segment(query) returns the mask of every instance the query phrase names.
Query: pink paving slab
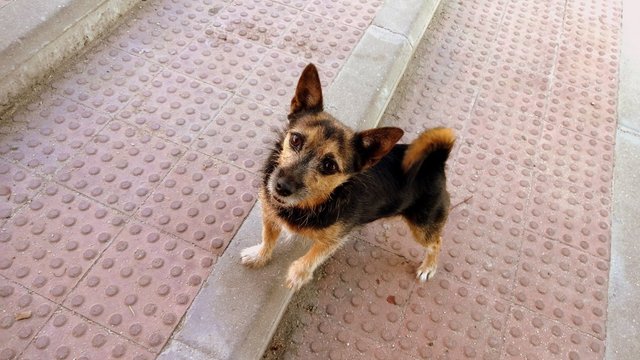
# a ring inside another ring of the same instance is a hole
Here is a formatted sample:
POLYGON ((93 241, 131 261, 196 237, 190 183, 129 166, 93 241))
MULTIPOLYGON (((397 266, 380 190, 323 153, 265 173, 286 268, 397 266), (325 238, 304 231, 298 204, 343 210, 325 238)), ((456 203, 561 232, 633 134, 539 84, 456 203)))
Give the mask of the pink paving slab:
POLYGON ((476 358, 491 359, 499 359, 502 345, 502 333, 505 326, 509 305, 506 301, 496 299, 490 294, 480 292, 466 285, 462 285, 446 277, 437 275, 434 279, 426 284, 416 287, 409 300, 404 316, 405 318, 397 342, 397 348, 421 359, 447 358, 456 359, 476 358))
POLYGON ((120 121, 112 121, 105 128, 83 152, 71 160, 69 164, 56 175, 56 180, 63 184, 97 200, 127 213, 133 213, 160 182, 185 152, 185 149, 175 144, 152 136, 138 129, 120 121))
POLYGON ((25 349, 52 314, 57 307, 57 305, 40 296, 29 291, 21 286, 3 278, 0 278, 0 326, 0 359, 16 359, 21 352, 25 349))
POLYGON ((551 88, 549 106, 546 120, 551 123, 573 130, 585 135, 613 144, 616 124, 617 114, 615 95, 615 91, 600 94, 561 83, 555 82, 551 88))
POLYGON ((7 133, 1 136, 0 155, 10 160, 15 161, 29 168, 48 175, 52 174, 61 168, 67 160, 80 151, 111 118, 53 93, 46 93, 39 96, 38 100, 17 111, 9 122, 3 124, 0 133, 7 133))
POLYGON ((231 97, 230 93, 170 70, 165 70, 153 80, 150 87, 137 95, 125 109, 119 113, 118 118, 149 131, 158 136, 187 146, 192 143, 231 97))
POLYGON ((604 359, 604 346, 603 342, 563 324, 554 321, 519 306, 513 306, 510 312, 505 331, 504 359, 534 359, 539 360, 557 358, 580 359, 604 359))
POLYGON ((50 85, 60 94, 77 101, 87 106, 112 114, 120 110, 139 92, 147 85, 160 70, 159 66, 120 50, 115 49, 108 46, 99 45, 90 49, 59 78, 50 85))
POLYGON ((114 237, 119 233, 125 220, 117 213, 91 200, 56 185, 48 185, 44 191, 18 212, 1 228, 0 237, 0 274, 27 287, 37 293, 57 303, 61 303, 89 269, 114 237))
POLYGON ((382 5, 384 1, 378 0, 310 0, 306 6, 305 11, 318 15, 331 20, 340 22, 346 25, 356 27, 363 30, 367 28, 375 16, 378 10, 382 5))
POLYGON ((136 217, 215 254, 221 254, 255 203, 259 182, 254 175, 231 165, 224 164, 200 153, 188 152, 185 156, 167 176, 139 210, 136 217))
POLYGON ((192 147, 211 156, 253 172, 259 172, 262 166, 262 162, 266 159, 269 151, 273 148, 277 133, 284 127, 286 119, 283 114, 275 114, 273 110, 254 103, 242 97, 236 96, 227 103, 215 119, 202 133, 192 147))
POLYGON ((49 358, 86 360, 91 359, 119 359, 123 358, 135 360, 150 360, 156 358, 153 354, 144 348, 121 337, 65 309, 60 309, 51 318, 22 355, 23 360, 33 360, 49 358))
POLYGON ((604 194, 597 190, 590 190, 565 182, 554 177, 539 173, 535 175, 529 202, 525 217, 526 226, 533 231, 551 238, 559 240, 574 247, 584 250, 603 259, 609 259, 610 235, 610 207, 611 199, 608 193, 604 194))
POLYGON ((222 32, 216 32, 208 29, 205 34, 197 37, 171 64, 171 69, 194 77, 223 89, 236 92, 245 80, 248 74, 252 73, 266 53, 266 48, 249 41, 243 40, 233 35, 222 32))
POLYGON ((215 260, 210 253, 174 237, 160 233, 149 226, 133 221, 120 234, 103 254, 99 261, 88 273, 84 279, 68 297, 65 306, 109 329, 156 352, 160 351, 198 292, 202 283, 207 277, 215 260))
POLYGON ((5 219, 10 217, 20 208, 33 198, 44 186, 44 180, 17 165, 1 160, 0 161, 0 219, 5 219))
POLYGON ((333 21, 304 12, 301 12, 279 41, 277 44, 277 48, 302 58, 306 61, 315 63, 327 69, 331 69, 336 72, 346 61, 349 55, 359 40, 363 33, 361 30, 337 23, 333 21))
POLYGON ((344 249, 334 255, 324 269, 324 276, 317 280, 320 294, 318 308, 322 316, 340 324, 357 335, 376 340, 377 342, 391 344, 395 340, 402 321, 403 310, 415 284, 415 265, 398 256, 358 240, 347 244, 344 249))
POLYGON ((490 104, 483 102, 477 102, 466 126, 464 132, 461 136, 465 143, 475 148, 479 148, 499 158, 508 159, 519 165, 531 168, 535 166, 535 156, 538 151, 544 122, 534 116, 525 114, 513 109, 490 104))
POLYGON ((613 174, 613 156, 614 146, 609 143, 595 139, 557 125, 546 123, 542 132, 542 138, 534 160, 535 166, 538 170, 571 183, 600 193, 610 197, 613 174))
POLYGON ((543 236, 527 232, 522 251, 517 277, 516 288, 514 292, 517 303, 553 319, 577 328, 586 333, 604 339, 605 333, 607 290, 609 264, 605 261, 556 241, 545 238, 543 236))
POLYGON ((457 21, 463 20, 471 24, 484 21, 498 24, 502 19, 505 12, 508 0, 487 1, 476 0, 467 1, 445 2, 441 5, 447 8, 443 13, 443 17, 456 19, 456 23, 459 23, 457 21))
POLYGON ((226 7, 216 16, 212 23, 212 28, 219 31, 224 31, 265 46, 271 47, 276 44, 284 32, 289 27, 300 12, 292 7, 274 2, 262 0, 233 0, 232 5, 226 7))
POLYGON ((212 24, 212 21, 225 7, 230 5, 230 1, 226 0, 155 0, 157 1, 147 2, 146 6, 143 6, 139 14, 141 18, 145 19, 148 24, 171 24, 176 27, 181 27, 189 33, 192 31, 195 33, 201 32, 212 24))
MULTIPOLYGON (((247 80, 243 84, 237 93, 244 97, 249 98, 266 106, 270 106, 282 112, 283 115, 288 113, 291 99, 293 95, 297 82, 304 68, 309 63, 299 57, 283 53, 273 50, 269 50, 265 56, 257 66, 253 72, 247 76, 247 80)), ((322 67, 317 66, 320 76, 322 88, 326 90, 331 83, 337 72, 334 70, 327 70, 322 67)))

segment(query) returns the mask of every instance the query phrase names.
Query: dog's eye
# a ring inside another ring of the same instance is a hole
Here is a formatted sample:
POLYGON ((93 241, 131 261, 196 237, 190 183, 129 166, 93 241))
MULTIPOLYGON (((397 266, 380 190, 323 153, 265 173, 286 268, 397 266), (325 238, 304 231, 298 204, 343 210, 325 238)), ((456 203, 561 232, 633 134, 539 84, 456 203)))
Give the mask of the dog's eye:
POLYGON ((293 132, 290 136, 290 140, 289 141, 290 145, 295 151, 299 151, 302 147, 303 143, 303 138, 300 134, 294 133, 293 132))
POLYGON ((338 166, 336 162, 332 159, 331 158, 327 158, 322 161, 321 165, 320 172, 325 175, 330 175, 334 174, 339 171, 338 170, 338 166))

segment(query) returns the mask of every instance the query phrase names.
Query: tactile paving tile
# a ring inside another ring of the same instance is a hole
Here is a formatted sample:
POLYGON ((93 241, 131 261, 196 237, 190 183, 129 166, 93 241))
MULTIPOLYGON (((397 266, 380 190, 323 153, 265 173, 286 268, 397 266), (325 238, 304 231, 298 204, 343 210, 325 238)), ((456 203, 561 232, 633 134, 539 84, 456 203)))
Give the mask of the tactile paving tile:
POLYGON ((375 16, 378 10, 383 4, 383 0, 311 0, 306 7, 305 11, 315 14, 334 21, 338 21, 344 24, 358 28, 363 30, 367 28, 375 16))
POLYGON ((495 295, 508 299, 512 294, 519 256, 522 243, 523 233, 521 224, 516 224, 489 216, 481 212, 463 210, 453 218, 443 238, 439 263, 440 272, 453 274, 459 280, 479 288, 485 289, 495 295))
POLYGON ((199 33, 212 24, 212 21, 225 7, 230 5, 231 0, 159 0, 150 2, 140 10, 140 17, 145 19, 149 24, 173 24, 187 30, 199 33))
POLYGON ((244 168, 253 172, 258 172, 262 166, 262 161, 267 158, 268 153, 273 147, 277 137, 276 132, 282 129, 285 125, 286 118, 281 114, 275 114, 272 109, 263 107, 241 97, 235 96, 224 107, 215 119, 203 132, 194 144, 193 148, 224 161, 244 168))
MULTIPOLYGON (((243 84, 237 93, 244 97, 249 98, 260 103, 277 109, 285 114, 288 113, 291 99, 293 96, 297 82, 304 68, 309 63, 295 56, 284 54, 274 50, 270 50, 257 66, 253 72, 247 76, 247 80, 243 84)), ((337 73, 332 70, 326 70, 322 67, 317 67, 320 77, 322 88, 326 90, 337 73)))
POLYGON ((503 342, 502 333, 506 323, 509 303, 495 298, 489 293, 485 294, 446 277, 437 275, 434 279, 423 285, 416 287, 409 300, 397 344, 398 349, 421 359, 447 358, 452 359, 480 358, 485 359, 499 359, 503 342))
POLYGON ((60 94, 93 108, 113 114, 120 110, 131 100, 133 96, 144 88, 160 70, 160 66, 120 50, 106 46, 100 45, 91 49, 86 53, 55 81, 51 85, 54 89, 58 90, 60 94))
POLYGON ((328 20, 302 11, 277 44, 278 48, 292 54, 304 59, 307 62, 312 62, 329 69, 336 71, 345 63, 349 55, 360 39, 363 34, 362 30, 328 20))
POLYGON ((325 275, 317 281, 319 292, 318 310, 321 316, 340 324, 357 335, 370 338, 382 343, 391 344, 396 338, 401 325, 403 310, 416 282, 415 271, 417 264, 409 262, 402 257, 387 252, 360 240, 350 242, 341 250, 334 255, 324 268, 325 275))
POLYGON ((550 318, 572 326, 604 340, 606 319, 608 275, 609 265, 606 261, 587 254, 579 250, 569 247, 564 244, 533 233, 527 232, 523 246, 514 294, 516 302, 536 312, 540 312, 550 318))
POLYGON ((226 90, 237 91, 238 89, 264 56, 267 48, 238 38, 230 34, 215 32, 209 29, 203 36, 198 36, 171 64, 171 68, 226 90))
POLYGON ((140 93, 117 117, 133 125, 139 126, 156 135, 187 146, 192 143, 203 130, 212 120, 231 96, 231 94, 196 80, 169 70, 165 70, 151 82, 151 86, 140 93))
POLYGON ((300 12, 294 8, 279 3, 266 0, 233 0, 232 4, 223 9, 215 18, 212 23, 212 28, 221 31, 227 32, 268 47, 275 45, 300 12))
POLYGON ((535 156, 538 151, 543 128, 543 121, 534 116, 522 113, 516 110, 479 101, 475 105, 462 137, 467 145, 481 149, 497 157, 510 160, 519 165, 531 168, 536 165, 535 156))
POLYGON ((0 219, 5 219, 10 217, 21 207, 29 202, 43 187, 44 180, 24 169, 0 159, 0 219))
POLYGON ((525 70, 513 68, 507 64, 502 64, 495 61, 489 61, 478 97, 478 101, 484 101, 520 111, 541 118, 544 116, 546 109, 549 85, 549 80, 548 76, 534 73, 525 70))
POLYGON ((22 355, 21 359, 28 360, 47 359, 51 358, 60 359, 116 359, 151 360, 156 356, 142 347, 123 338, 92 322, 86 320, 68 310, 60 309, 51 318, 22 355))
POLYGON ((81 150, 106 123, 110 118, 91 109, 59 96, 52 94, 46 94, 39 97, 37 101, 31 103, 14 114, 8 124, 3 124, 0 133, 6 132, 0 145, 0 155, 10 160, 18 162, 29 168, 45 174, 52 174, 64 165, 66 161, 81 150))
POLYGON ((7 280, 0 277, 0 359, 6 360, 17 359, 19 354, 24 350, 49 318, 57 306, 39 295, 31 293, 26 289, 7 280))
POLYGON ((598 190, 589 190, 566 182, 545 174, 536 173, 533 180, 532 191, 526 214, 526 226, 533 231, 551 238, 556 239, 604 259, 609 259, 610 233, 610 215, 611 200, 609 194, 604 194, 598 190))
POLYGON ((56 180, 61 183, 101 202, 127 213, 133 213, 145 199, 161 181, 171 168, 184 153, 185 149, 177 145, 152 136, 138 129, 120 121, 112 121, 96 137, 93 142, 86 146, 83 153, 72 159, 69 164, 56 175, 56 180))
POLYGON ((117 235, 125 221, 123 217, 101 205, 56 185, 48 185, 43 191, 17 213, 0 229, 0 274, 23 285, 54 302, 61 303, 96 260, 112 239, 117 235))
POLYGON ((506 156, 498 156, 487 154, 481 150, 472 148, 464 143, 457 154, 456 161, 449 173, 449 185, 448 190, 457 201, 464 201, 460 208, 470 207, 495 216, 516 226, 522 226, 526 206, 531 188, 533 174, 532 170, 510 162, 506 156))
POLYGON ((596 191, 608 196, 611 192, 611 187, 613 175, 613 166, 614 148, 612 144, 589 137, 557 125, 546 123, 542 132, 542 138, 534 160, 535 167, 541 171, 576 185, 596 191))
POLYGON ((352 331, 339 326, 333 321, 316 316, 306 314, 300 320, 300 326, 291 336, 291 342, 283 356, 284 360, 300 359, 337 360, 341 359, 386 360, 398 359, 397 352, 389 346, 381 346, 377 343, 363 336, 359 336, 352 331))
POLYGON ((510 312, 505 333, 504 358, 511 359, 604 359, 604 343, 601 341, 574 329, 518 306, 513 306, 510 312))
POLYGON ((146 6, 132 13, 111 33, 105 38, 106 42, 117 48, 161 64, 167 64, 176 57, 195 36, 196 32, 183 26, 177 21, 173 22, 168 19, 164 19, 161 17, 154 17, 152 20, 145 16, 153 5, 149 2, 146 6))
POLYGON ((137 217, 147 222, 215 254, 222 253, 255 202, 259 181, 254 175, 226 164, 218 162, 203 154, 188 152, 147 200, 137 213, 137 217))
POLYGON ((182 317, 208 275, 215 260, 210 253, 137 222, 132 222, 120 234, 103 254, 98 262, 89 272, 84 279, 68 297, 65 306, 102 325, 156 352, 160 351, 182 317))
POLYGON ((507 3, 511 3, 507 0, 486 1, 480 0, 473 0, 469 1, 450 1, 442 3, 445 10, 442 15, 446 17, 450 17, 464 20, 470 23, 476 23, 482 21, 488 21, 496 24, 500 23, 506 11, 507 3))
POLYGON ((571 129, 588 136, 613 144, 616 126, 617 112, 617 105, 615 93, 607 92, 595 93, 569 85, 555 82, 551 88, 549 105, 546 120, 551 123, 571 129))

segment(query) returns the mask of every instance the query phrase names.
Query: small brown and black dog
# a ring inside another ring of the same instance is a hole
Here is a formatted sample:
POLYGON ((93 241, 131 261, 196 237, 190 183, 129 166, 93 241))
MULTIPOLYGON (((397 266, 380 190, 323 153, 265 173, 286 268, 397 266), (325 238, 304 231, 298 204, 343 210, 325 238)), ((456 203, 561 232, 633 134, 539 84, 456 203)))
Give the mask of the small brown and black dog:
POLYGON ((264 174, 260 195, 263 217, 262 243, 241 251, 242 264, 259 268, 268 262, 282 228, 312 240, 313 244, 306 254, 291 264, 286 281, 287 286, 296 290, 312 279, 314 270, 342 245, 347 234, 353 229, 381 218, 400 216, 407 222, 416 241, 426 248, 426 257, 416 272, 418 279, 425 282, 435 274, 443 227, 447 219, 450 202, 446 188, 445 163, 456 139, 451 129, 437 128, 426 131, 410 144, 395 144, 404 135, 400 128, 387 127, 355 132, 324 111, 322 92, 318 72, 313 64, 309 64, 301 75, 291 104, 288 127, 281 134, 263 169, 264 174))

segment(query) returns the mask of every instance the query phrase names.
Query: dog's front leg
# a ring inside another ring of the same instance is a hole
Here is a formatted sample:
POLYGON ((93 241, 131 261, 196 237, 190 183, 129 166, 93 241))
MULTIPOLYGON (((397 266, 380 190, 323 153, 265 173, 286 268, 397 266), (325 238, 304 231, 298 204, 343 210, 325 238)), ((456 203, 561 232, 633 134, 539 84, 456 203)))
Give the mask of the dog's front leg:
POLYGON ((268 211, 267 212, 263 205, 263 217, 262 240, 261 244, 246 248, 241 251, 241 260, 242 264, 252 267, 262 267, 270 260, 277 240, 282 230, 281 225, 275 222, 268 211))

